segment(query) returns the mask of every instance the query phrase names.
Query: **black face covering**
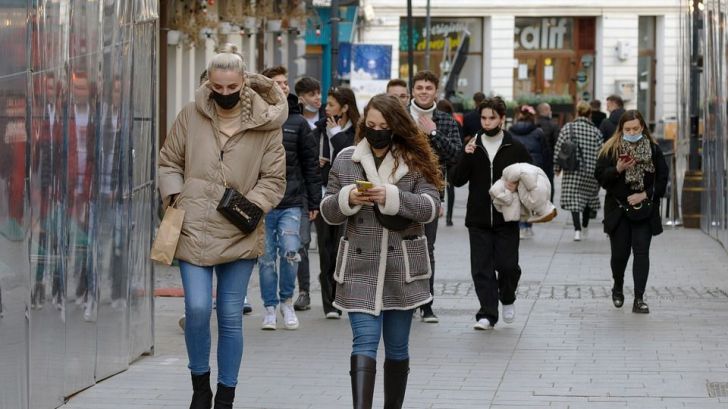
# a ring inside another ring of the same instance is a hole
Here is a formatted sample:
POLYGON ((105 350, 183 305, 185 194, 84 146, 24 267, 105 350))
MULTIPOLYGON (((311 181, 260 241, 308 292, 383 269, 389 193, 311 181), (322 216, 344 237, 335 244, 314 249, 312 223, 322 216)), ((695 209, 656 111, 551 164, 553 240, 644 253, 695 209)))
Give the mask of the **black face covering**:
POLYGON ((501 127, 499 126, 489 130, 483 129, 483 130, 486 136, 493 137, 499 134, 501 130, 501 127))
POLYGON ((232 109, 240 100, 240 93, 236 91, 230 94, 226 95, 221 94, 216 91, 212 90, 211 98, 223 109, 232 109))
POLYGON ((372 148, 377 149, 382 149, 387 147, 391 144, 393 131, 389 129, 376 130, 369 127, 365 127, 365 137, 368 142, 372 148))

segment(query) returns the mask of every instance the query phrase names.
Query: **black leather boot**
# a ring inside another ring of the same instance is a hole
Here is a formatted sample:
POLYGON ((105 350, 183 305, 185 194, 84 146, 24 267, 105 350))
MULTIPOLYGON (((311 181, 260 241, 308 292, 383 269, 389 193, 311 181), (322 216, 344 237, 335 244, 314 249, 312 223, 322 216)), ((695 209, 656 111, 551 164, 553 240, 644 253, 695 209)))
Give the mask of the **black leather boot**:
POLYGON ((375 382, 376 368, 376 360, 367 356, 361 355, 351 355, 351 370, 350 370, 352 390, 353 404, 353 409, 371 409, 375 382))
POLYGON ((210 372, 200 375, 191 375, 193 388, 193 394, 190 409, 210 409, 212 406, 212 400, 213 396, 209 380, 210 376, 210 372))
POLYGON ((386 359, 384 365, 384 409, 401 409, 404 401, 409 371, 409 359, 403 360, 392 360, 386 359))
POLYGON ((214 408, 217 409, 232 409, 235 396, 235 387, 228 387, 218 383, 217 386, 217 392, 215 396, 214 403, 215 403, 214 408))

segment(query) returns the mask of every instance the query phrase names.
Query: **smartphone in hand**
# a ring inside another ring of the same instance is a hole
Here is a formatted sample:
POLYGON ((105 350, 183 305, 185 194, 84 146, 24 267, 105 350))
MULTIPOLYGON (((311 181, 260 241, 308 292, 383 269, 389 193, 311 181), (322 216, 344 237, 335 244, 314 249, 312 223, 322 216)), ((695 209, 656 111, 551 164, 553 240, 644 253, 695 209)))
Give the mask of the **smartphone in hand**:
POLYGON ((357 180, 356 182, 357 190, 360 192, 365 192, 370 189, 374 187, 373 183, 369 181, 357 180))
POLYGON ((623 161, 628 162, 632 161, 632 157, 628 154, 627 153, 623 153, 619 155, 619 159, 623 161))

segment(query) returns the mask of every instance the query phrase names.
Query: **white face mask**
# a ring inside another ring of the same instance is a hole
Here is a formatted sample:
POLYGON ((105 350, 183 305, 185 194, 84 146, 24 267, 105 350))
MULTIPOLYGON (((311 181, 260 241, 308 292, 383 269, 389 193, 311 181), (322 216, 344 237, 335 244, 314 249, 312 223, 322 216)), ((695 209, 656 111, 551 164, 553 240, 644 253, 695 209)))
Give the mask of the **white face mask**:
POLYGON ((642 133, 638 133, 636 134, 623 134, 623 139, 631 143, 635 143, 639 141, 643 138, 643 134, 642 133))
POLYGON ((311 113, 315 113, 319 111, 319 109, 311 105, 304 103, 303 104, 304 110, 311 113))

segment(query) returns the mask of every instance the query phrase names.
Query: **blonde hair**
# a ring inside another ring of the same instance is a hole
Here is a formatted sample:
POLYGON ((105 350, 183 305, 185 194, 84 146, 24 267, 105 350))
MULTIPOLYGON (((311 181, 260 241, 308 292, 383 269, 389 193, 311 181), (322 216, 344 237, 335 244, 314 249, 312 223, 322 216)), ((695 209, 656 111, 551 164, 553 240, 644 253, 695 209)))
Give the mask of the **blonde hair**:
POLYGON ((576 107, 577 116, 581 117, 585 117, 589 118, 590 117, 592 112, 591 105, 588 103, 584 101, 579 101, 576 107))
POLYGON ((238 51, 237 47, 231 43, 226 43, 217 50, 219 52, 210 61, 207 68, 208 77, 213 70, 234 71, 244 76, 247 68, 243 56, 238 51))
POLYGON ((620 118, 616 131, 604 144, 598 154, 598 158, 603 156, 607 157, 610 156, 615 159, 618 159, 619 149, 623 136, 623 131, 624 123, 633 120, 638 120, 643 129, 642 134, 649 139, 652 144, 657 144, 657 142, 650 132, 642 114, 637 110, 627 110, 620 118))

